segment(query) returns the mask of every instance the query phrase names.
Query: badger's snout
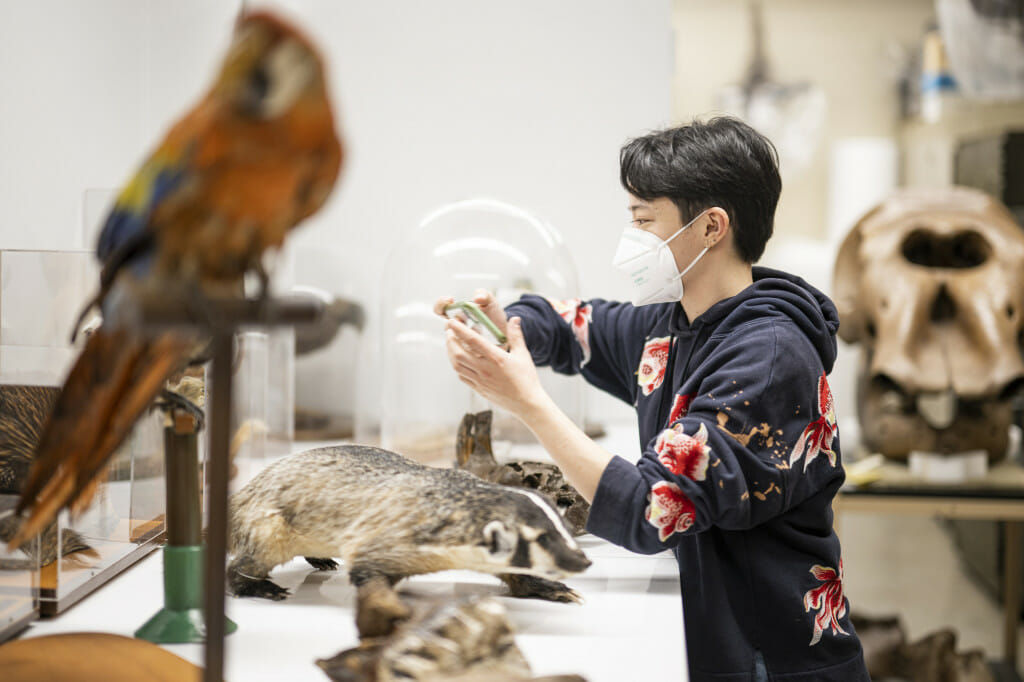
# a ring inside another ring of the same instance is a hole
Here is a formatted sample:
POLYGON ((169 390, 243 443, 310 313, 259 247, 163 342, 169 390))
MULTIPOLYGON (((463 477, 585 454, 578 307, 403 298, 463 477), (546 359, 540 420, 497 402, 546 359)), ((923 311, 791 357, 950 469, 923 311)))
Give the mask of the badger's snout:
POLYGON ((558 563, 560 568, 569 573, 579 573, 584 571, 592 565, 592 561, 588 559, 582 551, 578 549, 571 552, 567 552, 565 557, 559 557, 558 563))

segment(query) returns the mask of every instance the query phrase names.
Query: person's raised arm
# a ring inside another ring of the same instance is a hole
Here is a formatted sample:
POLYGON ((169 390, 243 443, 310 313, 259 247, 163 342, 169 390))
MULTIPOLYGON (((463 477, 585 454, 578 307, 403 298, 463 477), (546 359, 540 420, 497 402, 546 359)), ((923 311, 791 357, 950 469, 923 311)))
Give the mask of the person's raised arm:
POLYGON ((555 461, 569 481, 588 501, 592 501, 602 475, 613 456, 588 437, 555 403, 543 388, 523 337, 519 318, 514 317, 507 325, 508 351, 495 347, 456 318, 446 321, 447 349, 450 362, 461 380, 490 402, 512 413, 525 424, 555 461))

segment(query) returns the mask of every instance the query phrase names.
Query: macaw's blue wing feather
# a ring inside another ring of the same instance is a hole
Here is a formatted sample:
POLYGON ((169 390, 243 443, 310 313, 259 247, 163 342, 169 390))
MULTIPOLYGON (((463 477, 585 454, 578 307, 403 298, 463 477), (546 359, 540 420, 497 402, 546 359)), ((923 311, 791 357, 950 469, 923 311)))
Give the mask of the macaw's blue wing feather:
POLYGON ((180 187, 187 176, 187 168, 164 153, 158 153, 150 158, 120 193, 102 229, 97 246, 97 256, 104 266, 103 281, 109 282, 117 271, 128 264, 140 276, 151 266, 154 247, 151 220, 160 203, 180 187))

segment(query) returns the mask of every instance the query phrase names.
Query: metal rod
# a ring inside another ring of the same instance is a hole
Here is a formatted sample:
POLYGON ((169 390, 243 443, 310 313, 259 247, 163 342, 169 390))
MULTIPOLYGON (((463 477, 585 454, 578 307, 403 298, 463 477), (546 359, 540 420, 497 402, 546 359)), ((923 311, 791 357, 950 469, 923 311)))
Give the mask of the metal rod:
POLYGON ((125 319, 140 328, 163 330, 170 328, 186 328, 190 330, 207 330, 213 333, 233 333, 245 327, 288 326, 299 326, 318 323, 324 313, 325 307, 322 301, 306 296, 292 295, 271 299, 213 298, 196 299, 180 298, 172 296, 142 297, 137 301, 126 303, 120 313, 125 319))
POLYGON ((214 336, 211 348, 212 352, 211 411, 207 465, 209 493, 207 497, 209 508, 205 579, 205 604, 206 636, 204 682, 219 682, 223 681, 225 620, 225 562, 227 538, 228 483, 232 393, 232 352, 233 334, 218 332, 214 336))
POLYGON ((1010 671, 1017 672, 1018 625, 1020 617, 1021 597, 1020 583, 1021 569, 1021 523, 1017 521, 1004 521, 1004 573, 1003 577, 1004 591, 1004 658, 1010 671))
POLYGON ((199 472, 197 450, 197 437, 194 417, 171 410, 170 415, 173 423, 164 429, 166 485, 166 522, 167 544, 171 546, 197 546, 202 544, 201 527, 202 522, 199 472))

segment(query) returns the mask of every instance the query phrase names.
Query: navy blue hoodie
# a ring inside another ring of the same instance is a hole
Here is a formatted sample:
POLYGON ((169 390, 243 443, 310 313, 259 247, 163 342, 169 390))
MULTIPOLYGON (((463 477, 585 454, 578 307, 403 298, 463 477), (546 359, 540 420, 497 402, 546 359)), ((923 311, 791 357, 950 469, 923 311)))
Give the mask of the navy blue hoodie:
POLYGON ((840 545, 832 526, 831 501, 844 480, 833 401, 826 376, 835 361, 838 315, 830 299, 796 276, 755 266, 753 284, 734 297, 720 301, 690 323, 678 302, 645 306, 599 300, 559 302, 528 294, 506 309, 507 315, 521 317, 525 340, 535 362, 563 373, 581 373, 590 383, 637 407, 642 456, 637 463, 615 456, 601 477, 587 525, 588 531, 638 553, 654 553, 671 548, 678 560, 691 680, 754 680, 755 658, 762 659, 771 679, 856 682, 869 680, 842 588, 840 545))

